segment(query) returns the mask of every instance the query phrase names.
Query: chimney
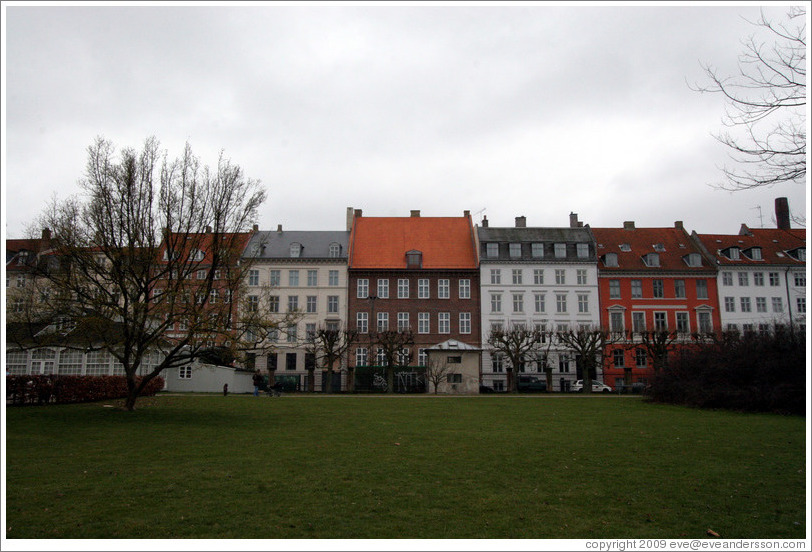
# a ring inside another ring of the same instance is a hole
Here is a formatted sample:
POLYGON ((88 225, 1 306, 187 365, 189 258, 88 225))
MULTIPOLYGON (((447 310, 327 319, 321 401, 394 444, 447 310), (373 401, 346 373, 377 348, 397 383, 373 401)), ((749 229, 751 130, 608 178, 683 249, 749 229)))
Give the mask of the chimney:
POLYGON ((483 228, 487 228, 489 226, 489 222, 487 218, 487 216, 483 216, 483 218, 481 222, 483 228))
POLYGON ((420 210, 411 210, 410 212, 410 216, 414 218, 420 217, 420 210))
POLYGON ((252 228, 252 232, 256 233, 257 231, 258 233, 259 228, 258 224, 254 224, 252 228))
POLYGON ((675 221, 674 225, 676 229, 684 230, 683 221, 675 221))
POLYGON ((357 217, 362 217, 363 213, 362 209, 355 209, 354 212, 354 216, 357 217))
POLYGON ((208 234, 212 233, 212 227, 207 225, 205 228, 205 232, 208 234))
POLYGON ((464 211, 463 217, 467 217, 466 218, 470 217, 470 210, 464 210, 464 211))
POLYGON ((354 208, 352 207, 347 207, 346 214, 346 229, 348 232, 352 230, 354 215, 354 208))
POLYGON ((634 221, 624 221, 624 225, 623 226, 625 230, 633 230, 635 229, 635 225, 634 221))
POLYGON ((278 234, 281 234, 283 231, 282 224, 278 224, 277 231, 278 234))
POLYGON ((44 228, 43 230, 42 228, 41 239, 44 240, 50 240, 51 238, 51 233, 50 229, 46 228, 44 228))
POLYGON ((526 227, 526 217, 524 216, 518 216, 520 217, 515 217, 515 227, 518 228, 522 228, 526 227))
POLYGON ((790 214, 788 205, 788 201, 786 197, 780 197, 775 199, 775 212, 778 229, 787 230, 791 229, 790 220, 790 214))
POLYGON ((581 222, 580 224, 578 220, 578 215, 575 213, 571 212, 569 216, 570 220, 570 228, 576 228, 581 226, 581 222))

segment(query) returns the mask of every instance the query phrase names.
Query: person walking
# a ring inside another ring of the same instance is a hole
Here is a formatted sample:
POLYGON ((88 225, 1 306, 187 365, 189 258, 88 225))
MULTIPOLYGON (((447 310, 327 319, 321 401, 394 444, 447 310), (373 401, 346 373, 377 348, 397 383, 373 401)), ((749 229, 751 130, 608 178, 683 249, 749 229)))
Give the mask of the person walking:
POLYGON ((254 396, 258 396, 259 395, 259 391, 262 381, 262 377, 259 371, 256 371, 253 377, 254 392, 254 396))

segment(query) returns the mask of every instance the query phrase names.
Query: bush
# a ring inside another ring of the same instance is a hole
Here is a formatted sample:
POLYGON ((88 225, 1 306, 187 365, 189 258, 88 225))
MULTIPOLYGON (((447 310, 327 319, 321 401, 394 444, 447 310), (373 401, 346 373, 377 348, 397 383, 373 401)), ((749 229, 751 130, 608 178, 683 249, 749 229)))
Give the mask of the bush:
MULTIPOLYGON (((127 396, 127 384, 125 376, 87 376, 65 375, 7 375, 6 380, 6 395, 7 401, 14 405, 33 404, 56 404, 75 403, 124 398, 127 396)), ((149 381, 139 396, 151 396, 164 388, 164 380, 160 376, 149 381)), ((140 382, 141 378, 135 378, 140 382)))
POLYGON ((743 411, 805 415, 805 345, 803 336, 779 328, 773 335, 762 335, 749 333, 742 336, 726 335, 714 343, 700 346, 693 350, 684 350, 654 377, 649 394, 650 398, 657 402, 680 404, 705 408, 719 408, 743 411))

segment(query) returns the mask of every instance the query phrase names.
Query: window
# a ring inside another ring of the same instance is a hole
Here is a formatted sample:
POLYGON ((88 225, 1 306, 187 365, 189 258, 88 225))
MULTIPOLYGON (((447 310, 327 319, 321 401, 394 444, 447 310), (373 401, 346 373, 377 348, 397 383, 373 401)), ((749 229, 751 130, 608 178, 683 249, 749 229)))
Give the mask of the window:
POLYGON ((258 312, 259 296, 252 295, 247 297, 247 311, 253 313, 258 312))
POLYGON ((756 297, 755 301, 756 305, 756 312, 767 312, 767 302, 765 297, 756 297))
POLYGON ((381 312, 377 314, 377 331, 380 332, 388 331, 389 327, 389 314, 386 312, 381 312))
POLYGON ((356 349, 355 362, 356 366, 367 366, 368 358, 368 349, 364 347, 360 347, 356 349))
POLYGON ((180 366, 178 369, 178 378, 181 379, 191 379, 192 373, 191 369, 191 365, 187 365, 185 366, 180 366))
POLYGON ((430 313, 420 312, 418 315, 418 334, 426 334, 430 333, 430 313))
POLYGON ((535 312, 537 313, 541 313, 545 312, 545 295, 540 293, 534 294, 534 298, 535 312))
POLYGON ((389 279, 380 279, 380 277, 377 281, 377 296, 381 299, 385 299, 389 298, 389 279))
POLYGON ((667 325, 666 314, 665 312, 654 312, 654 321, 655 331, 662 331, 667 329, 667 325))
POLYGON ((497 258, 499 255, 499 250, 498 243, 486 243, 486 253, 487 257, 492 258, 497 258))
POLYGON ((698 312, 699 331, 703 333, 710 333, 712 330, 711 320, 711 316, 709 312, 698 312))
POLYGON ((491 312, 501 312, 502 308, 502 294, 491 294, 491 312))
POLYGON ((279 312, 280 304, 280 300, 279 296, 270 296, 269 299, 269 312, 273 313, 277 313, 279 312))
POLYGON ((299 284, 299 271, 297 270, 290 270, 289 273, 289 286, 298 286, 299 284))
POLYGON ((490 272, 490 280, 491 284, 501 284, 501 270, 499 269, 491 269, 490 272))
POLYGON ((336 243, 331 243, 329 246, 329 257, 332 258, 336 258, 340 256, 341 248, 340 244, 336 243))
POLYGON ((438 313, 438 333, 442 334, 446 334, 450 333, 450 313, 446 312, 438 313))
POLYGON ((780 297, 773 297, 772 300, 772 306, 773 312, 778 313, 783 313, 783 305, 782 298, 780 297))
POLYGON ((623 321, 623 313, 620 311, 613 311, 609 313, 610 315, 610 331, 617 333, 623 332, 624 328, 623 321))
POLYGON ((645 368, 647 365, 647 354, 645 349, 638 348, 635 352, 635 363, 637 368, 645 368))
POLYGON ((555 272, 555 281, 557 285, 565 285, 566 281, 566 271, 563 269, 556 269, 555 272))
POLYGON ((570 361, 568 356, 565 354, 559 355, 559 372, 566 373, 564 372, 569 372, 569 365, 570 361))
POLYGON ((298 296, 288 296, 288 311, 292 312, 298 310, 298 296))
POLYGON ((645 331, 646 326, 645 323, 645 312, 632 312, 632 325, 633 331, 638 333, 645 331))
POLYGON ((398 299, 409 299, 409 279, 398 279, 398 299))
POLYGON ((620 280, 609 280, 609 294, 610 298, 614 299, 618 299, 621 297, 620 284, 620 280))
MULTIPOLYGON (((249 273, 249 280, 248 284, 251 286, 258 286, 259 284, 259 271, 257 270, 250 270, 249 273)), ((203 272, 204 272, 204 278, 205 276, 205 271, 198 271, 198 273, 203 272)), ((199 276, 198 279, 200 279, 199 276)))
POLYGON ((512 269, 512 283, 515 285, 521 285, 523 282, 523 273, 522 269, 512 269))
POLYGON ((429 279, 418 279, 418 299, 426 299, 430 298, 429 283, 429 279))
POLYGON ((762 252, 760 247, 752 247, 745 251, 744 250, 745 255, 752 260, 762 260, 762 252))
POLYGON ((410 318, 408 312, 398 312, 397 315, 397 323, 398 331, 406 331, 410 329, 410 318))
POLYGON ((533 269, 534 286, 535 285, 543 285, 544 283, 544 270, 542 269, 533 269))
POLYGON ((722 272, 722 285, 725 286, 732 286, 733 284, 732 272, 722 272))
POLYGON ((749 297, 742 297, 741 299, 740 297, 741 312, 751 312, 751 302, 749 297))
POLYGON ((760 272, 756 272, 754 273, 753 274, 753 281, 755 286, 764 286, 764 273, 760 272))
POLYGON ((664 289, 663 280, 656 279, 652 281, 653 287, 653 297, 658 298, 664 298, 664 289))
POLYGON ((806 277, 805 273, 797 272, 796 271, 793 275, 794 279, 794 285, 797 287, 805 287, 806 285, 806 277))
POLYGON ((578 313, 589 313, 589 296, 586 294, 578 294, 578 313))
POLYGON ((368 313, 364 312, 358 312, 356 315, 356 328, 358 332, 364 334, 368 333, 368 313))
POLYGON ((748 286, 749 284, 749 277, 747 272, 739 272, 738 275, 738 285, 741 286, 748 286))
POLYGON ((306 323, 305 326, 305 335, 307 341, 311 342, 315 339, 316 329, 316 323, 306 323))
POLYGON ((619 368, 623 368, 625 365, 625 355, 623 349, 613 349, 613 363, 614 367, 619 368))
POLYGON ((279 286, 281 283, 281 270, 270 270, 270 285, 273 286, 279 286))
POLYGON ((631 294, 632 298, 642 298, 642 280, 631 280, 631 294))
POLYGON ((307 270, 307 287, 314 287, 318 286, 318 270, 307 270))
POLYGON ((465 312, 459 314, 459 332, 462 334, 471 334, 471 313, 465 312))
POLYGON ((357 279, 357 298, 364 299, 368 297, 369 284, 369 280, 364 278, 365 279, 357 279))
MULTIPOLYGON (((85 375, 109 375, 109 353, 106 351, 91 351, 86 356, 85 375)), ((32 361, 34 356, 32 355, 32 361)))
POLYGON ((707 280, 703 279, 697 279, 696 282, 696 287, 697 299, 708 299, 707 280))
POLYGON ((292 258, 296 258, 300 257, 302 248, 301 244, 295 243, 294 243, 290 245, 290 257, 292 258))
POLYGON ((523 294, 519 293, 512 294, 513 312, 515 313, 519 313, 523 312, 523 294))
POLYGON ((206 278, 207 274, 207 270, 197 270, 196 273, 196 279, 201 280, 207 279, 206 278))
POLYGON ((589 257, 589 244, 585 243, 577 243, 576 246, 577 257, 583 259, 589 257))
POLYGON ((492 372, 504 372, 504 359, 503 354, 499 353, 495 353, 491 356, 492 366, 492 372))
POLYGON ((805 314, 806 312, 806 302, 805 297, 800 297, 796 298, 796 308, 798 313, 805 314))
POLYGON ((543 243, 531 243, 531 254, 533 258, 544 258, 544 250, 543 243))
POLYGON ((510 243, 509 246, 509 256, 512 258, 520 258, 521 256, 521 244, 519 243, 510 243))
POLYGON ((686 296, 685 285, 685 281, 681 279, 675 279, 674 282, 674 286, 675 298, 685 298, 686 296))
POLYGON ((724 297, 725 312, 735 312, 735 298, 733 297, 724 297))
POLYGON ((702 265, 701 260, 701 256, 697 253, 691 253, 684 257, 686 264, 691 267, 699 267, 702 265))
POLYGON ((422 267, 422 251, 412 250, 406 253, 407 268, 418 269, 422 267))
POLYGON ((735 247, 732 247, 722 252, 731 260, 739 260, 740 258, 739 252, 739 248, 735 247))
MULTIPOLYGON (((451 384, 458 383, 462 383, 462 375, 458 373, 453 373, 451 374, 447 374, 447 383, 451 384)), ((448 363, 456 363, 461 362, 461 357, 448 357, 448 363)))
POLYGON ((681 334, 686 334, 690 332, 689 321, 688 313, 684 312, 676 312, 676 317, 677 331, 681 334))
POLYGON ((192 261, 202 261, 204 258, 204 252, 200 250, 196 249, 192 249, 190 252, 189 256, 189 260, 192 261))
POLYGON ((660 263, 659 254, 657 253, 647 253, 643 258, 645 265, 649 267, 659 267, 660 263))
POLYGON ((471 299, 471 283, 470 279, 460 279, 458 283, 458 294, 460 299, 471 299))
POLYGON ((450 299, 450 279, 438 279, 438 299, 450 299))
POLYGON ((607 267, 618 267, 618 257, 616 253, 607 253, 604 257, 604 265, 607 267))
POLYGON ((297 360, 297 353, 286 353, 285 364, 285 369, 291 371, 296 370, 297 360))
MULTIPOLYGON (((58 368, 58 374, 63 375, 81 375, 82 371, 82 359, 83 355, 81 351, 75 350, 67 350, 67 349, 60 352, 58 368)), ((10 368, 9 359, 9 355, 14 353, 7 353, 7 367, 10 368)), ((17 373, 10 370, 11 373, 17 373)))
POLYGON ((759 324, 758 327, 759 334, 763 336, 769 335, 770 331, 770 325, 768 324, 759 324))
POLYGON ((339 312, 339 296, 327 296, 327 312, 330 314, 335 314, 339 312))
POLYGON ((217 289, 212 289, 210 292, 209 303, 212 304, 216 304, 218 300, 219 293, 217 289))
POLYGON ((562 243, 557 243, 555 244, 554 245, 554 253, 556 258, 566 258, 567 254, 566 249, 566 244, 562 243))
POLYGON ((576 271, 577 283, 577 284, 582 285, 586 285, 587 283, 587 270, 583 269, 579 269, 576 271))
POLYGON ((317 313, 317 296, 306 296, 306 313, 317 313))
POLYGON ((556 294, 556 309, 558 313, 567 313, 567 296, 564 294, 556 294))
POLYGON ((779 272, 770 272, 769 275, 769 285, 773 287, 776 287, 780 286, 779 272))

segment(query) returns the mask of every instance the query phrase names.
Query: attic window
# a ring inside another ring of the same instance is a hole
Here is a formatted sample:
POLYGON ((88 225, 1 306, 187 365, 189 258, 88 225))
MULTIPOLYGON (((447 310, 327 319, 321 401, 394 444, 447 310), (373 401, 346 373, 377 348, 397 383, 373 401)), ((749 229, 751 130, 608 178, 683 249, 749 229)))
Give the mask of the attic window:
POLYGON ((654 250, 658 252, 663 252, 666 250, 664 244, 660 243, 658 243, 653 245, 654 250))
POLYGON ((544 258, 544 243, 531 243, 531 254, 533 258, 544 258))
POLYGON ((759 247, 752 247, 748 249, 741 252, 745 254, 745 256, 751 260, 763 260, 761 248, 759 247))
POLYGON ((189 256, 189 260, 192 261, 202 261, 204 257, 204 252, 198 249, 192 249, 190 252, 189 256))
POLYGON ((721 252, 729 259, 732 260, 740 260, 740 251, 738 247, 731 247, 721 252))
POLYGON ((509 254, 511 258, 520 258, 521 256, 521 244, 519 243, 510 243, 509 246, 509 254))
POLYGON ((293 258, 298 258, 301 256, 302 246, 300 243, 292 243, 290 246, 290 257, 293 258))
POLYGON ((499 254, 499 243, 486 243, 486 253, 487 257, 492 258, 497 258, 499 254))
POLYGON ((577 243, 576 246, 577 258, 589 258, 589 244, 585 243, 577 243))
POLYGON ((565 243, 555 243, 554 246, 554 253, 556 258, 566 258, 567 254, 567 247, 565 243))
POLYGON ((805 247, 800 247, 802 248, 798 248, 791 250, 785 252, 792 258, 799 261, 805 262, 806 260, 805 251, 805 247))
POLYGON ((329 257, 332 258, 336 258, 340 256, 341 249, 341 245, 337 243, 334 242, 329 245, 329 257))
POLYGON ((655 253, 649 253, 643 256, 643 261, 647 267, 660 267, 660 261, 659 254, 655 253))
POLYGON ((697 253, 692 253, 683 257, 687 265, 691 267, 698 267, 702 266, 701 260, 701 256, 697 253))
POLYGON ((407 268, 422 268, 422 251, 412 250, 406 253, 406 258, 407 268))
POLYGON ((621 251, 625 252, 629 252, 631 251, 631 247, 630 244, 626 243, 624 243, 619 245, 619 247, 621 251))
POLYGON ((607 267, 618 267, 618 258, 616 253, 607 253, 604 257, 604 265, 607 267))

